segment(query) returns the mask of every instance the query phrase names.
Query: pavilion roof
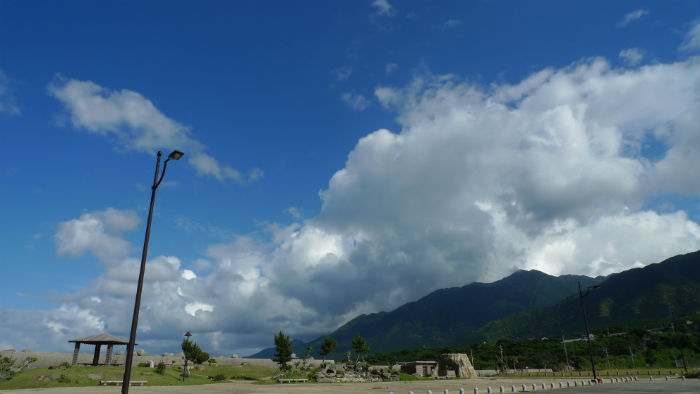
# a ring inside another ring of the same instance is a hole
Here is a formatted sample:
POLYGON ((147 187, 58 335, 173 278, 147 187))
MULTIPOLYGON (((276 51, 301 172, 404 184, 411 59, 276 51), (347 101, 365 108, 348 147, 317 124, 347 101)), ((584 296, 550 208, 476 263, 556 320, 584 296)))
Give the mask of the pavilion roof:
POLYGON ((78 339, 69 340, 69 342, 73 342, 91 344, 121 344, 126 345, 128 344, 128 340, 114 336, 110 334, 106 333, 96 335, 78 339))

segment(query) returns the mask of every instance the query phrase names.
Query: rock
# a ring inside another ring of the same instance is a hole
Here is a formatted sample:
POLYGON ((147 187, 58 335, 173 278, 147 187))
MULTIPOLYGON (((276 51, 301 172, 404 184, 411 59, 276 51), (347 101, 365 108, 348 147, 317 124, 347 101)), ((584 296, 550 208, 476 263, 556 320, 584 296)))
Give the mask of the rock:
POLYGON ((148 363, 149 361, 149 366, 150 368, 154 368, 155 366, 155 364, 153 360, 149 360, 148 363))
POLYGON ((441 355, 439 364, 440 376, 446 376, 448 371, 446 369, 447 365, 454 367, 454 371, 457 377, 464 378, 475 378, 477 375, 467 355, 462 353, 446 353, 441 355))
POLYGON ((236 354, 234 354, 230 357, 232 358, 236 359, 234 358, 238 358, 240 357, 236 354))
POLYGON ((137 351, 137 355, 140 356, 145 356, 147 354, 145 350, 144 349, 140 349, 137 351))
POLYGON ((94 380, 103 380, 104 378, 104 374, 102 373, 91 373, 87 375, 89 379, 94 380))
POLYGON ((37 376, 37 381, 43 381, 41 382, 48 381, 54 381, 59 379, 61 377, 58 375, 50 375, 44 376, 46 375, 42 375, 38 377, 37 376))

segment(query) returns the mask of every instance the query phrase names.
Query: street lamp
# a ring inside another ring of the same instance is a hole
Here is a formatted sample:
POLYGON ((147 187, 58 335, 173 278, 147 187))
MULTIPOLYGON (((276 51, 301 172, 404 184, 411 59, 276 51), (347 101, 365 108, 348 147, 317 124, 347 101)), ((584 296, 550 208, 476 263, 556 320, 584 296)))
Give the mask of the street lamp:
POLYGON ((586 311, 584 303, 584 297, 588 295, 591 288, 592 289, 599 288, 601 285, 588 286, 585 293, 582 292, 581 283, 582 282, 578 281, 579 293, 580 301, 583 313, 584 321, 585 325, 588 344, 590 358, 592 366, 592 370, 594 379, 597 383, 597 376, 594 361, 591 342, 589 327, 587 319, 586 311))
MULTIPOLYGON (((186 352, 185 355, 185 361, 183 371, 182 378, 183 384, 187 373, 187 368, 188 360, 186 352)), ((183 335, 185 336, 187 341, 189 341, 189 338, 193 335, 188 331, 183 335)), ((187 349, 183 349, 183 353, 185 350, 187 349)))
POLYGON ((127 347, 127 351, 125 363, 125 370, 122 385, 122 394, 128 394, 130 382, 130 376, 132 365, 135 340, 143 284, 148 248, 156 190, 162 181, 166 170, 168 161, 173 160, 178 160, 185 154, 179 151, 175 150, 169 154, 163 165, 163 171, 159 175, 160 164, 162 152, 158 150, 157 157, 157 162, 155 171, 154 182, 152 186, 152 192, 146 230, 139 275, 133 315, 129 341, 127 347))

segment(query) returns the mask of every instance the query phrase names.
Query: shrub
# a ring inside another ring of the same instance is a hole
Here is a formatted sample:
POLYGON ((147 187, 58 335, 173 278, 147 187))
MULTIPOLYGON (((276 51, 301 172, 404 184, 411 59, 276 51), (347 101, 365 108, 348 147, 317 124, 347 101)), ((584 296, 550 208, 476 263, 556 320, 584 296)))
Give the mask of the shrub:
POLYGON ((60 383, 71 383, 71 379, 66 376, 67 375, 61 374, 57 380, 60 383))
POLYGON ((221 381, 226 380, 226 377, 222 374, 218 374, 214 376, 213 375, 212 380, 217 381, 221 381))
POLYGON ((138 364, 138 367, 150 367, 150 363, 148 362, 142 362, 138 364))
POLYGON ((63 369, 70 369, 72 366, 72 364, 67 361, 64 361, 58 365, 58 368, 63 369))
POLYGON ((164 375, 165 373, 166 368, 166 364, 162 361, 158 363, 156 367, 156 372, 161 375, 164 375))

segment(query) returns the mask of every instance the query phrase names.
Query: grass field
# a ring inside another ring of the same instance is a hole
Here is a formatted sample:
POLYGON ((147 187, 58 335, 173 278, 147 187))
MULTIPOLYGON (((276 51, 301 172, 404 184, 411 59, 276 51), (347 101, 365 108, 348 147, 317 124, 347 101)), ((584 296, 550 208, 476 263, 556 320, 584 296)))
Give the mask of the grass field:
MULTIPOLYGON (((59 369, 37 368, 15 374, 10 380, 0 382, 0 389, 18 389, 56 387, 94 386, 100 385, 100 380, 123 380, 124 366, 74 366, 66 369, 59 369), (91 379, 88 374, 95 374, 103 376, 97 379, 91 379)), ((183 384, 181 375, 182 371, 181 367, 167 366, 163 375, 157 373, 155 369, 144 367, 132 367, 131 381, 142 380, 147 381, 149 386, 191 385, 218 383, 208 377, 222 374, 226 381, 234 379, 254 380, 275 375, 278 371, 268 367, 252 365, 232 366, 213 366, 203 365, 191 370, 190 375, 183 384)))

